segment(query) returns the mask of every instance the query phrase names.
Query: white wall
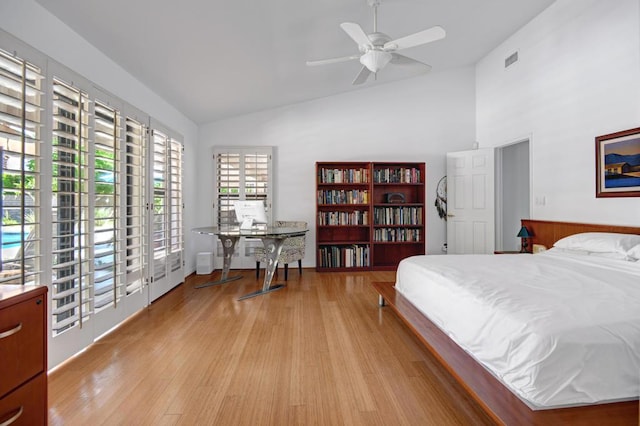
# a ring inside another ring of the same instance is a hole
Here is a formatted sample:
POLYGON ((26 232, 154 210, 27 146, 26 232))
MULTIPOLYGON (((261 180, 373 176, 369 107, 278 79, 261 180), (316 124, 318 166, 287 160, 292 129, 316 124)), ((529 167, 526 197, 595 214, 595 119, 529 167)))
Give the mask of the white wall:
MULTIPOLYGON (((315 162, 323 161, 425 161, 427 168, 427 253, 439 253, 445 238, 445 223, 438 217, 434 206, 435 186, 445 172, 445 152, 472 148, 475 129, 474 68, 465 68, 443 73, 436 73, 281 108, 238 117, 201 126, 199 140, 201 152, 212 152, 213 145, 270 145, 276 147, 275 180, 275 218, 305 220, 312 226, 307 238, 307 256, 303 263, 307 266, 315 266, 315 162)), ((207 196, 200 199, 197 226, 213 225, 213 189, 207 196)), ((197 159, 201 182, 213 182, 213 163, 210 155, 203 155, 197 159)), ((201 241, 203 251, 208 248, 204 237, 201 241)))
MULTIPOLYGON (((26 43, 116 96, 163 123, 183 136, 185 148, 185 165, 193 164, 197 155, 197 126, 184 115, 99 51, 33 0, 1 0, 0 5, 0 28, 26 43)), ((186 232, 194 226, 194 202, 196 198, 195 168, 186 166, 184 180, 185 224, 186 232)), ((186 253, 187 263, 185 269, 186 275, 195 270, 195 257, 191 235, 186 234, 186 253)))
POLYGON ((595 137, 640 126, 640 0, 559 0, 479 62, 476 68, 476 96, 477 138, 482 146, 499 146, 515 140, 531 137, 532 151, 532 217, 538 219, 633 225, 640 225, 640 198, 595 198, 595 137), (520 61, 505 70, 503 60, 517 49, 520 61))

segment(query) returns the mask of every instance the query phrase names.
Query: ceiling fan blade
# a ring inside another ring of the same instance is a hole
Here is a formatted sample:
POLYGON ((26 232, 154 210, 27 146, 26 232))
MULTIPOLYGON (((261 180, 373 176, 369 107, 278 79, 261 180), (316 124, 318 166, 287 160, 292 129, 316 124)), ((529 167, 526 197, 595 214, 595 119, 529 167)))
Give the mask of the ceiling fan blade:
POLYGON ((360 59, 360 55, 350 55, 352 56, 348 56, 328 59, 311 61, 306 61, 306 65, 309 66, 315 66, 345 62, 356 59, 360 59))
POLYGON ((359 73, 354 80, 353 79, 352 85, 358 85, 362 84, 366 82, 371 73, 371 72, 367 67, 363 66, 359 73))
POLYGON ((372 46, 371 42, 367 35, 361 27, 356 23, 343 23, 339 26, 360 46, 372 46))
POLYGON ((398 50, 405 49, 443 39, 446 35, 445 30, 439 26, 434 26, 434 27, 394 40, 392 40, 384 44, 384 50, 398 50))
POLYGON ((429 65, 424 63, 408 57, 394 52, 392 54, 392 58, 390 62, 395 65, 408 66, 413 68, 418 69, 423 72, 428 72, 433 68, 429 65))

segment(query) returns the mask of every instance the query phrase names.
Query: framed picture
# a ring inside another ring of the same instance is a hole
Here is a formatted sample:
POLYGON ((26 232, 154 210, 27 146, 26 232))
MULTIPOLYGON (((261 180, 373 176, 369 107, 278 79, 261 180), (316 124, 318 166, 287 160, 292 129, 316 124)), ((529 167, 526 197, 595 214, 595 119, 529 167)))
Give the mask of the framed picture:
POLYGON ((596 137, 596 197, 640 197, 640 127, 611 134, 596 137))

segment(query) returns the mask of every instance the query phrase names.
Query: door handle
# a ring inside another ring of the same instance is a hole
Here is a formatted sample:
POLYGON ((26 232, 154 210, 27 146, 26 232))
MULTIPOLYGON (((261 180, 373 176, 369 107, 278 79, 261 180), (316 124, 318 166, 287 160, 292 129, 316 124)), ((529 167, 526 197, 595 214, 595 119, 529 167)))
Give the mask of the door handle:
POLYGON ((447 214, 447 217, 455 217, 455 215, 453 214, 447 214))

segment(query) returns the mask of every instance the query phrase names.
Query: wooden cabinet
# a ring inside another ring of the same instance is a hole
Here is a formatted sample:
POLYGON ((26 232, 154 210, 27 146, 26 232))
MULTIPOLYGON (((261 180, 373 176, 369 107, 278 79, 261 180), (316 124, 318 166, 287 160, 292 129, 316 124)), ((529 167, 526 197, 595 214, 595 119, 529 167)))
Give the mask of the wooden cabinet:
POLYGON ((41 286, 0 285, 0 424, 25 425, 41 425, 47 423, 47 377, 46 302, 46 287, 41 286))
POLYGON ((425 194, 425 163, 341 162, 320 162, 316 164, 317 178, 317 200, 316 239, 317 249, 316 270, 321 271, 395 269, 400 260, 410 255, 425 254, 425 212, 424 208, 425 194))

